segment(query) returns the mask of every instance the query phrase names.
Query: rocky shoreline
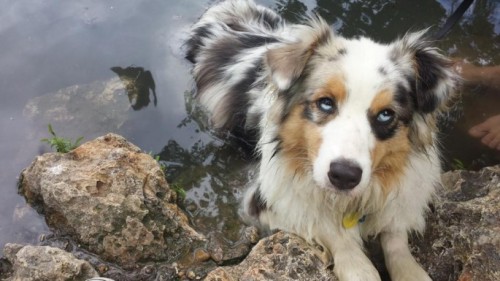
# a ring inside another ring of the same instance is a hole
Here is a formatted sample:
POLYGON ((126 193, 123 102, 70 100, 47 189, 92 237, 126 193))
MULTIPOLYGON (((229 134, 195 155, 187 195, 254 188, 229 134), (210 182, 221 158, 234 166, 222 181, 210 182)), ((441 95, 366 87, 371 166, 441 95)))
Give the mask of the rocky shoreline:
MULTIPOLYGON (((225 241, 223 233, 198 233, 191 224, 188 217, 177 205, 177 194, 171 190, 157 161, 120 136, 109 134, 86 143, 68 153, 48 153, 37 157, 31 165, 22 172, 19 189, 31 206, 44 215, 54 234, 37 245, 6 244, 0 264, 0 280, 83 280, 98 276, 124 280, 336 280, 330 268, 326 267, 314 254, 314 250, 300 238, 284 232, 278 232, 259 240, 259 232, 253 227, 245 228, 236 243, 225 241)), ((500 166, 486 167, 480 171, 454 171, 443 174, 443 184, 429 214, 427 230, 422 237, 412 237, 412 252, 434 280, 500 280, 500 166)), ((371 257, 378 266, 383 264, 374 241, 375 254, 371 257)), ((380 270, 383 276, 384 269, 381 265, 380 270)))

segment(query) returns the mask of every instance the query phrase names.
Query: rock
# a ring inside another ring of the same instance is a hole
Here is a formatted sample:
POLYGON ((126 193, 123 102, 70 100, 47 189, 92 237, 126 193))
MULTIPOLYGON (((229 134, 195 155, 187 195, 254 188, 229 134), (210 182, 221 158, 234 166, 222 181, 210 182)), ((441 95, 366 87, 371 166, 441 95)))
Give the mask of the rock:
POLYGON ((12 276, 7 280, 16 281, 28 281, 51 280, 68 280, 83 281, 90 278, 99 276, 92 266, 86 261, 75 258, 72 254, 66 252, 60 249, 46 246, 25 246, 17 244, 6 244, 4 250, 4 255, 13 266, 13 271, 12 276))
MULTIPOLYGON (((443 174, 443 188, 440 188, 431 212, 428 217, 426 231, 423 236, 415 236, 411 238, 412 251, 415 257, 429 273, 433 280, 457 280, 461 281, 484 280, 500 280, 500 165, 476 172, 466 171, 456 171, 443 174)), ((327 269, 315 255, 310 245, 294 235, 283 232, 279 232, 260 241, 252 250, 248 257, 239 265, 218 267, 207 275, 206 280, 217 281, 248 280, 337 280, 331 270, 327 269)), ((371 257, 381 272, 382 280, 390 280, 383 265, 383 256, 379 245, 376 241, 370 243, 371 257)))
MULTIPOLYGON (((247 228, 241 234, 241 241, 231 243, 220 233, 212 232, 208 239, 197 233, 189 226, 187 218, 175 204, 177 196, 169 187, 157 162, 121 137, 112 133, 83 145, 67 154, 51 153, 39 157, 21 175, 20 190, 30 202, 46 215, 48 224, 64 234, 69 234, 84 247, 108 260, 130 269, 140 261, 163 262, 164 268, 144 268, 142 276, 156 275, 158 280, 167 280, 175 278, 196 280, 206 276, 206 280, 336 280, 331 268, 326 268, 315 254, 317 250, 295 235, 280 231, 259 241, 245 258, 246 254, 259 237, 256 228, 247 228), (175 266, 167 266, 180 261, 182 272, 175 266), (213 266, 197 267, 198 263, 212 264, 213 266), (219 266, 213 270, 216 262, 219 266)), ((427 229, 423 236, 413 236, 411 242, 413 254, 434 280, 500 280, 500 165, 476 172, 466 171, 456 171, 443 174, 443 188, 438 189, 438 195, 429 213, 427 229)), ((4 255, 10 260, 21 251, 21 246, 9 246, 4 255)), ((376 266, 384 263, 376 244, 371 256, 376 266)), ((389 280, 382 266, 378 266, 382 273, 382 280, 389 280)))
POLYGON ((223 233, 215 231, 210 233, 208 236, 208 243, 207 247, 211 257, 217 264, 222 265, 234 264, 240 261, 247 256, 251 249, 254 244, 257 243, 259 236, 257 228, 253 226, 244 228, 242 235, 236 243, 232 243, 226 239, 223 233))
POLYGON ((454 171, 443 174, 442 178, 444 187, 438 190, 439 199, 434 204, 433 212, 428 216, 427 227, 424 237, 414 239, 415 255, 428 271, 433 280, 458 280, 462 281, 477 280, 500 280, 500 165, 492 167, 485 168, 478 172, 468 171, 454 171))
POLYGON ((48 153, 38 157, 30 166, 22 172, 20 183, 20 192, 25 195, 27 201, 44 212, 48 224, 64 234, 68 234, 84 247, 110 261, 115 262, 127 268, 134 266, 139 261, 163 261, 170 262, 180 259, 205 243, 205 238, 190 227, 186 216, 176 205, 176 193, 170 190, 159 165, 150 155, 141 152, 139 148, 128 142, 123 137, 113 134, 109 134, 86 143, 66 154, 56 153, 48 153))
POLYGON ((214 281, 255 280, 336 280, 332 270, 325 267, 325 266, 315 254, 313 249, 302 239, 292 234, 280 231, 272 236, 262 239, 252 250, 243 262, 235 266, 219 267, 208 274, 205 280, 214 281))
POLYGON ((127 89, 125 84, 117 77, 104 81, 97 81, 87 84, 70 86, 53 93, 49 93, 29 100, 23 111, 23 115, 45 126, 49 123, 53 125, 57 132, 62 132, 75 138, 82 136, 97 135, 116 130, 122 126, 127 119, 130 106, 127 97, 127 89))

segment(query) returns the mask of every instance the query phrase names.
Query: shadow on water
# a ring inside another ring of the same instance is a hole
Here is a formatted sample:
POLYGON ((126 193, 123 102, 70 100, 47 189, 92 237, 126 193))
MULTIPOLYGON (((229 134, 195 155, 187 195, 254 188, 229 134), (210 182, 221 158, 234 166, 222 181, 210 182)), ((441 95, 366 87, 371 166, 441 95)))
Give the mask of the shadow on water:
POLYGON ((148 106, 150 102, 150 91, 153 96, 153 101, 155 108, 157 105, 157 101, 156 88, 154 80, 151 72, 141 67, 130 66, 126 68, 116 66, 111 68, 112 71, 118 75, 122 82, 125 86, 127 93, 128 98, 131 105, 134 110, 139 110, 143 108, 148 106))

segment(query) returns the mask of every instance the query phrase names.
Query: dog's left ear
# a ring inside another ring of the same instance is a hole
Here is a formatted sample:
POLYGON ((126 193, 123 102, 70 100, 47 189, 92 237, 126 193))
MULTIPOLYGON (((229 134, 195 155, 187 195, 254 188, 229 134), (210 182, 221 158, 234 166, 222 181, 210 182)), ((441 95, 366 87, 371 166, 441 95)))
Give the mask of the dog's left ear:
POLYGON ((410 88, 410 95, 416 110, 422 113, 430 113, 445 106, 450 97, 454 91, 458 80, 457 75, 452 68, 452 63, 445 57, 438 52, 438 49, 432 46, 432 42, 427 38, 426 31, 406 34, 401 40, 396 43, 394 51, 394 58, 397 62, 408 66, 409 70, 407 76, 410 88))
POLYGON ((309 24, 297 27, 296 34, 297 40, 288 43, 284 43, 282 46, 268 50, 266 56, 266 64, 271 74, 272 82, 277 86, 280 91, 284 91, 290 88, 294 83, 302 74, 309 60, 315 53, 317 49, 331 41, 333 35, 327 23, 318 18, 310 19, 309 24))

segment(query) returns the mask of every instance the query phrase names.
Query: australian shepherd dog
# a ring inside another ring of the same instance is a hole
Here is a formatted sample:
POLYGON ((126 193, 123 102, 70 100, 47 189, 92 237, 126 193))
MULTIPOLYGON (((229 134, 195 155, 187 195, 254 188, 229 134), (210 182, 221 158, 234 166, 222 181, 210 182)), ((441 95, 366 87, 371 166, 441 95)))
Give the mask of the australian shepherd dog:
POLYGON ((187 58, 194 63, 193 73, 197 88, 198 99, 210 115, 212 125, 217 129, 247 133, 248 138, 256 137, 255 153, 259 158, 255 179, 246 192, 243 201, 245 213, 265 228, 289 231, 320 247, 322 259, 333 258, 335 275, 342 281, 363 281, 380 280, 379 274, 363 251, 363 239, 379 236, 388 270, 393 281, 432 280, 411 255, 408 243, 408 232, 422 232, 425 224, 424 216, 436 186, 440 184, 440 163, 436 137, 436 119, 444 110, 458 80, 449 61, 434 48, 424 32, 409 33, 389 44, 382 44, 363 37, 348 39, 335 34, 324 20, 312 15, 301 24, 288 24, 274 11, 245 0, 227 0, 209 8, 192 28, 187 45, 187 58))

